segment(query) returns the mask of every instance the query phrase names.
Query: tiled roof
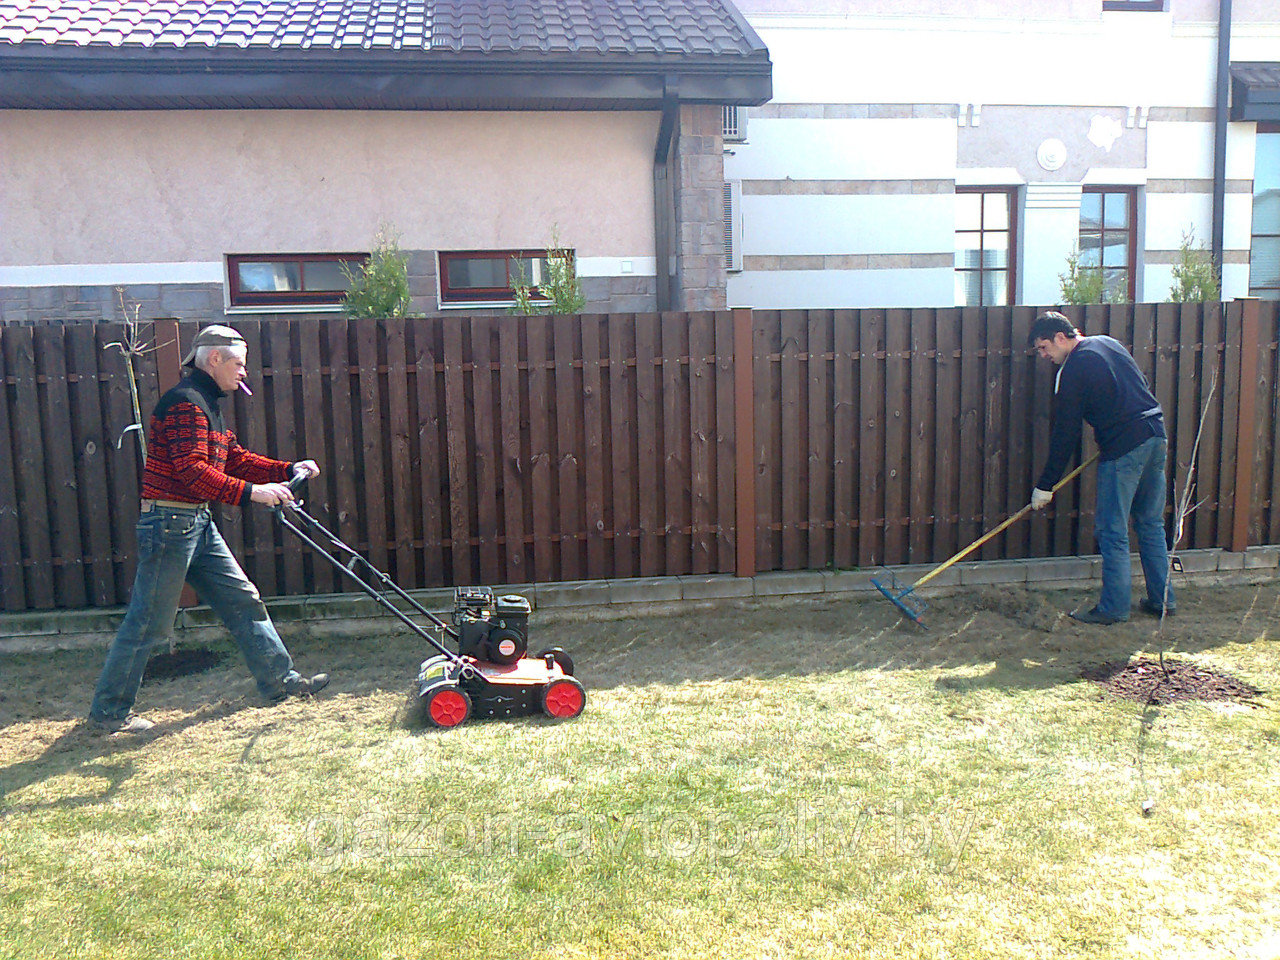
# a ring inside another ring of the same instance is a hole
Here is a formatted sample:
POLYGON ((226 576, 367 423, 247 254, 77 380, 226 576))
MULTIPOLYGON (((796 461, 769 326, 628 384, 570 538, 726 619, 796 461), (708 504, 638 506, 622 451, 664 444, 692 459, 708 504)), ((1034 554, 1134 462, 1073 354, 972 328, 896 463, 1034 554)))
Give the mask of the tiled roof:
POLYGON ((727 0, 393 0, 0 0, 0 50, 5 46, 79 48, 84 51, 130 48, 174 49, 445 51, 480 54, 602 55, 638 54, 733 58, 759 54, 764 45, 727 0))

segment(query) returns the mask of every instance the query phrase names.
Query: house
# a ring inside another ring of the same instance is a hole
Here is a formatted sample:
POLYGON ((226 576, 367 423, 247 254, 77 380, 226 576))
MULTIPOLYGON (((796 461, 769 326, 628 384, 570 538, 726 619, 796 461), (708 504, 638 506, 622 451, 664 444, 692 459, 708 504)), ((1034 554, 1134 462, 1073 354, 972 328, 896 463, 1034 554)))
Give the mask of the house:
POLYGON ((728 0, 597 0, 588 3, 464 0, 0 0, 0 321, 15 322, 121 319, 118 289, 147 314, 208 321, 335 309, 345 284, 342 268, 366 257, 382 224, 409 254, 413 303, 417 312, 501 310, 509 303, 516 270, 536 281, 553 236, 572 251, 591 311, 695 310, 724 307, 722 106, 759 106, 771 96, 771 65, 766 47, 728 0))
POLYGON ((1280 298, 1280 213, 1273 198, 1280 187, 1280 5, 1271 0, 997 0, 963 4, 939 0, 738 0, 739 8, 767 45, 774 63, 774 97, 767 104, 725 112, 728 303, 762 308, 917 307, 1058 303, 1069 256, 1102 268, 1115 297, 1135 301, 1165 301, 1185 236, 1222 263, 1223 297, 1280 298))

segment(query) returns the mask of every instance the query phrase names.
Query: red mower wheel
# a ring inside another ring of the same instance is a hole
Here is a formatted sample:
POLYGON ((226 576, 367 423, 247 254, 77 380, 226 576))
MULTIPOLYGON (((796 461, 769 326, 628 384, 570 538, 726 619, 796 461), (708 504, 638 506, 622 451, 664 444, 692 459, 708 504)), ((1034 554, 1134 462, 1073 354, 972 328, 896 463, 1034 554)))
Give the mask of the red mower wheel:
POLYGON ((424 698, 425 714, 429 722, 434 726, 441 728, 451 728, 461 724, 468 718, 471 712, 471 701, 466 692, 456 686, 442 686, 432 691, 424 698))
POLYGON ((584 710, 586 699, 585 690, 581 683, 572 677, 556 679, 543 689, 540 699, 543 712, 548 716, 555 719, 569 719, 577 716, 584 710))

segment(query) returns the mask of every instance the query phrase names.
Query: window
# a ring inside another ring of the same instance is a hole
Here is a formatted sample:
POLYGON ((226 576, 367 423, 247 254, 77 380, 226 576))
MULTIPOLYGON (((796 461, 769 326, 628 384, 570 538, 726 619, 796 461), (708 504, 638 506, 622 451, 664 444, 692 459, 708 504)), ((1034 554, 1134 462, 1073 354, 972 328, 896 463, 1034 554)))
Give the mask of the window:
POLYGON ((1280 127, 1261 128, 1256 137, 1249 289, 1250 295, 1269 300, 1280 300, 1280 127))
POLYGON ((516 283, 523 282, 537 287, 546 276, 547 262, 547 251, 543 250, 478 251, 444 252, 439 253, 442 303, 506 302, 514 300, 516 283))
POLYGON ((231 255, 227 257, 231 307, 262 307, 335 305, 341 303, 349 286, 343 267, 356 271, 367 261, 369 255, 362 253, 343 253, 339 254, 261 254, 231 255))
POLYGON ((722 125, 723 141, 728 142, 745 142, 747 126, 747 108, 739 106, 723 106, 722 111, 722 125))
POLYGON ((1079 233, 1079 265, 1083 268, 1102 268, 1107 302, 1131 302, 1135 301, 1137 189, 1132 187, 1086 187, 1082 190, 1079 233))
POLYGON ((956 187, 956 228, 955 297, 957 306, 1004 306, 1014 302, 1016 219, 1016 188, 956 187))

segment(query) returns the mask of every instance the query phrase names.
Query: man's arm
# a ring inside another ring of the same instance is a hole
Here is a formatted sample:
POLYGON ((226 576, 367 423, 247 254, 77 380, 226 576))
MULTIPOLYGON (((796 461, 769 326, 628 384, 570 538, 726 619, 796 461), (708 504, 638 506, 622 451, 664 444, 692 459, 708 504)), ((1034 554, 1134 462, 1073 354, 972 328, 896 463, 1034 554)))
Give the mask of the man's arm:
MULTIPOLYGON (((1050 491, 1063 475, 1072 457, 1078 448, 1082 433, 1085 378, 1079 375, 1085 372, 1086 363, 1080 363, 1073 368, 1069 366, 1062 369, 1054 404, 1053 426, 1050 435, 1050 449, 1044 468, 1036 485, 1037 490, 1050 491)), ((1080 361, 1088 360, 1081 356, 1080 361)))

